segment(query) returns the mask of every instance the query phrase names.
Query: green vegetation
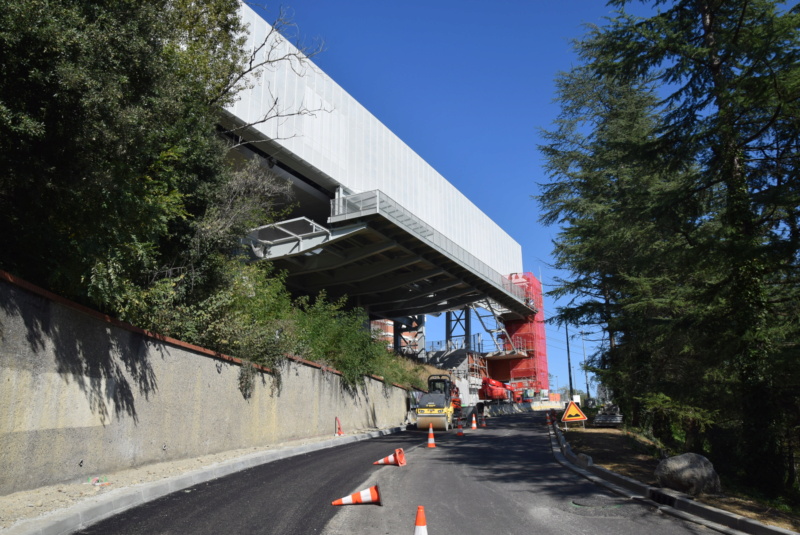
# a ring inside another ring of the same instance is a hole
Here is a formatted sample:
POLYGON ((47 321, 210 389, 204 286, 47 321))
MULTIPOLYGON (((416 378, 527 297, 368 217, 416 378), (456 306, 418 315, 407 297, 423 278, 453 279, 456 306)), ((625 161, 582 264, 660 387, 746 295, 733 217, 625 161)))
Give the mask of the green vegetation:
POLYGON ((543 147, 550 179, 539 197, 545 223, 562 225, 555 246, 555 265, 568 273, 552 295, 574 298, 557 312, 557 321, 602 329, 605 343, 593 358, 592 370, 611 391, 632 425, 647 428, 668 447, 708 454, 722 476, 733 477, 771 496, 787 496, 796 503, 800 498, 796 465, 800 442, 800 219, 800 9, 768 0, 697 1, 693 0, 650 1, 652 16, 641 18, 625 13, 626 0, 608 2, 622 9, 606 26, 593 28, 577 46, 582 65, 560 76, 558 89, 562 112, 543 147))
MULTIPOLYGON (((249 229, 274 221, 289 202, 287 186, 257 162, 245 163, 231 156, 232 145, 217 131, 221 112, 259 71, 278 61, 303 62, 305 55, 271 54, 279 42, 267 40, 258 55, 245 48, 246 29, 238 17, 239 0, 47 0, 0 0, 0 201, 0 269, 143 328, 277 369, 287 353, 324 363, 341 370, 347 385, 358 385, 368 373, 402 384, 420 384, 403 362, 388 354, 381 342, 372 339, 362 311, 347 311, 322 297, 294 299, 268 264, 247 264, 237 256, 238 241, 249 229)), ((262 122, 308 111, 274 107, 262 122)), ((240 381, 246 396, 252 367, 244 367, 240 381)), ((279 32, 291 27, 281 15, 272 25, 279 32)))

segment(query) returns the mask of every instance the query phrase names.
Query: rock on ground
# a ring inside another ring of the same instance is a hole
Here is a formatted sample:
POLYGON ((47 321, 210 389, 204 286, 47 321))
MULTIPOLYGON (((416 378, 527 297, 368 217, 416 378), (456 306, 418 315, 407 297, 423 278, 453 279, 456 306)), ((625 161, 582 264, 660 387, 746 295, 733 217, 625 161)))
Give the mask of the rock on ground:
POLYGON ((658 465, 655 471, 656 478, 660 486, 687 493, 693 496, 697 496, 701 494, 718 494, 721 490, 720 480, 711 463, 708 459, 701 455, 693 453, 686 453, 681 455, 662 460, 658 465))

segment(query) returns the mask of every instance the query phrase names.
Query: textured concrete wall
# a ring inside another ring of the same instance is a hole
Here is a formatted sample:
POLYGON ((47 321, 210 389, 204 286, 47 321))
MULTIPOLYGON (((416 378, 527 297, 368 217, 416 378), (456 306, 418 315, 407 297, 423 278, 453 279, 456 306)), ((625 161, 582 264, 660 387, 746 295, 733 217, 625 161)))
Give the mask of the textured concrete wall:
POLYGON ((239 388, 239 365, 232 359, 168 339, 160 339, 17 282, 0 272, 0 474, 0 495, 44 485, 77 480, 135 466, 241 448, 265 446, 283 441, 335 434, 335 418, 339 416, 345 433, 402 424, 407 413, 406 391, 368 378, 365 387, 351 393, 342 388, 339 375, 299 361, 291 361, 280 371, 281 381, 266 373, 257 372, 252 396, 245 398, 239 388))

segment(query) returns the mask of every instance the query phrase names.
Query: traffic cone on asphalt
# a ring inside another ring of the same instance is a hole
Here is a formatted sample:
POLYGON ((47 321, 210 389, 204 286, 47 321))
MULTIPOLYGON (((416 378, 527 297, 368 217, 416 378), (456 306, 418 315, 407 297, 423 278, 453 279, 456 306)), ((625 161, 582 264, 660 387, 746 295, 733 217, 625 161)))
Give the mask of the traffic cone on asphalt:
POLYGON ((396 449, 394 453, 389 456, 377 461, 372 464, 376 465, 389 465, 404 466, 407 464, 405 458, 404 451, 401 447, 400 449, 396 449))
POLYGON ((336 417, 337 430, 336 435, 336 436, 340 436, 344 435, 341 425, 341 423, 338 417, 336 417))
POLYGON ((435 448, 436 446, 434 438, 434 433, 432 424, 433 423, 429 424, 429 430, 427 447, 430 448, 435 448))
POLYGON ((418 506, 416 517, 414 535, 428 535, 426 520, 425 511, 423 506, 418 506))
POLYGON ((551 425, 550 414, 548 411, 546 414, 546 426, 548 426, 549 427, 551 425))
POLYGON ((374 503, 380 506, 382 506, 378 485, 374 485, 374 486, 336 500, 332 502, 333 506, 356 504, 367 504, 374 503))
POLYGON ((464 436, 461 420, 459 418, 458 423, 458 431, 456 436, 464 436))
POLYGON ((474 413, 473 415, 471 429, 477 429, 476 417, 474 413))

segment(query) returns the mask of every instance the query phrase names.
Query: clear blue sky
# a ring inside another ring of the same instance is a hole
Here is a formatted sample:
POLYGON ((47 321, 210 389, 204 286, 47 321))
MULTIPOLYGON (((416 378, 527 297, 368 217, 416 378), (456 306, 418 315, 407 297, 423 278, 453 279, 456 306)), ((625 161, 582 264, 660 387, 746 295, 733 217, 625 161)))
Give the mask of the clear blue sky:
MULTIPOLYGON (((556 73, 569 70, 575 62, 570 41, 585 34, 585 24, 600 24, 613 11, 600 0, 498 0, 494 2, 466 0, 288 0, 282 5, 289 10, 303 40, 310 46, 316 38, 325 42, 325 50, 313 60, 326 73, 522 245, 523 269, 541 276, 546 290, 552 285, 554 272, 549 268, 552 238, 558 230, 539 224, 539 209, 532 197, 539 192, 538 184, 547 181, 536 145, 542 143, 539 128, 550 128, 560 109, 554 102, 556 73)), ((549 372, 558 378, 558 387, 568 383, 565 330, 547 325, 549 372)), ((585 378, 579 367, 584 355, 579 337, 571 342, 574 386, 585 390, 585 378)), ((428 332, 428 341, 445 339, 443 324, 433 319, 428 332)), ((281 4, 271 4, 259 10, 267 20, 273 20, 281 4)), ((545 311, 547 315, 559 304, 545 296, 545 311)), ((594 346, 587 338, 587 353, 594 346)))

